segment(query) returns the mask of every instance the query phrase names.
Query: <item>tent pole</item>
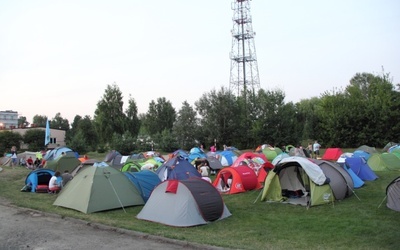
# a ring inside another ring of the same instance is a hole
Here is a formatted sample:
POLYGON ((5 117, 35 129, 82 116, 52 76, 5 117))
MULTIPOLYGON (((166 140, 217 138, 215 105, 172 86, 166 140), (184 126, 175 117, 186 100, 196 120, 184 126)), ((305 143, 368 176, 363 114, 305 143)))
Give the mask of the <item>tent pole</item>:
POLYGON ((257 200, 258 200, 261 195, 263 191, 263 189, 261 189, 261 190, 253 203, 254 204, 255 204, 257 200))
POLYGON ((117 198, 124 212, 126 213, 126 211, 117 193, 110 179, 111 178, 106 177, 108 180, 117 198))
POLYGON ((386 195, 379 205, 378 208, 380 208, 380 207, 387 197, 387 195, 386 195))
POLYGON ((357 198, 360 202, 361 200, 357 195, 353 189, 347 184, 348 187, 357 198))

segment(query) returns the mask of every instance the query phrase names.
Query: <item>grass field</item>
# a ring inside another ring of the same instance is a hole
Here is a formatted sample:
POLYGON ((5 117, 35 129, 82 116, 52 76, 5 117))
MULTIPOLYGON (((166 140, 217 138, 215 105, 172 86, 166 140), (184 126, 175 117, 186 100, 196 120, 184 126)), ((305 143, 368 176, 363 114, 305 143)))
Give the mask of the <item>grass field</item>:
MULTIPOLYGON (((125 208, 126 213, 121 209, 91 214, 86 214, 65 208, 53 206, 56 195, 37 193, 20 192, 29 170, 19 167, 15 169, 4 167, 0 174, 0 196, 15 205, 84 220, 175 239, 235 249, 400 249, 400 213, 386 208, 386 200, 379 206, 385 197, 385 191, 387 186, 400 172, 376 172, 380 179, 370 182, 366 182, 365 186, 355 190, 355 195, 333 204, 317 206, 308 209, 304 207, 286 204, 261 202, 258 198, 261 190, 232 195, 223 195, 223 199, 232 214, 229 218, 202 226, 186 228, 176 228, 136 219, 135 217, 141 210, 142 206, 125 208)), ((168 216, 168 212, 160 208, 160 212, 168 216)))

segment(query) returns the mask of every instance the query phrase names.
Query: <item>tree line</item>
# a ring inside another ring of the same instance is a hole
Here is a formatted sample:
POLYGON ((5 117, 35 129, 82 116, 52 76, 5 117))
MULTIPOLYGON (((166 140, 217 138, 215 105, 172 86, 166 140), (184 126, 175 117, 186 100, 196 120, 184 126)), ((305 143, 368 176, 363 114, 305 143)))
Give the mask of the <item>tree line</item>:
MULTIPOLYGON (((325 147, 355 148, 364 145, 381 148, 391 141, 397 141, 400 133, 400 85, 394 85, 388 73, 380 75, 368 73, 357 73, 345 88, 324 92, 320 96, 302 100, 296 103, 285 101, 285 93, 281 90, 272 90, 260 89, 256 92, 248 91, 238 96, 234 96, 224 87, 206 92, 192 106, 185 100, 177 111, 164 96, 150 102, 147 113, 139 114, 135 100, 130 96, 125 108, 122 93, 116 84, 108 85, 98 103, 93 117, 75 115, 72 125, 58 113, 51 121, 50 128, 66 129, 66 142, 69 147, 83 154, 92 151, 103 152, 110 149, 115 149, 124 154, 152 150, 171 152, 177 149, 189 149, 204 143, 207 149, 215 143, 220 150, 224 144, 241 148, 255 148, 262 143, 281 147, 288 144, 305 146, 316 139, 325 147)), ((29 144, 31 150, 37 150, 36 139, 43 145, 44 131, 27 133, 21 140, 29 144), (39 135, 33 136, 32 133, 43 134, 39 141, 39 135)), ((47 116, 37 115, 32 119, 35 125, 45 127, 47 116)), ((20 123, 27 122, 22 116, 20 123)))

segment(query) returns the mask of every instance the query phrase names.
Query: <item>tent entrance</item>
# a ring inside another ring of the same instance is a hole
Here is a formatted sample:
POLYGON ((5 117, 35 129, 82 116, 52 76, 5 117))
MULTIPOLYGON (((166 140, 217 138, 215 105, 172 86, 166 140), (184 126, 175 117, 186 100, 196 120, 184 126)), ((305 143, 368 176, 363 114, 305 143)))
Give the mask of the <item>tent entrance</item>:
POLYGON ((286 168, 285 168, 280 171, 279 176, 281 186, 283 201, 283 203, 287 203, 297 205, 301 205, 306 206, 309 204, 310 196, 309 198, 310 188, 310 180, 308 176, 302 168, 298 166, 291 166, 286 168))

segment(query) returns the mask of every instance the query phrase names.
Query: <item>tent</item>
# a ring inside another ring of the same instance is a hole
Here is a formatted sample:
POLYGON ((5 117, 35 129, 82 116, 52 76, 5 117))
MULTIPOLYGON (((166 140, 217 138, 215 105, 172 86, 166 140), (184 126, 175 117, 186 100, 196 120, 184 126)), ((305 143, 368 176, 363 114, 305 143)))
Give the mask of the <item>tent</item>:
POLYGON ((44 156, 44 160, 49 161, 53 160, 61 156, 63 152, 66 153, 71 154, 75 156, 75 153, 70 148, 66 147, 57 147, 47 152, 46 153, 44 156))
POLYGON ((273 161, 275 157, 276 157, 283 152, 280 148, 276 147, 264 147, 266 148, 262 149, 262 152, 266 157, 269 161, 273 161))
POLYGON ((400 176, 396 178, 390 183, 389 184, 386 189, 387 201, 387 207, 393 210, 398 211, 400 212, 400 176))
POLYGON ((103 162, 101 163, 96 163, 92 166, 84 169, 77 175, 62 189, 53 205, 77 210, 86 214, 101 211, 127 207, 128 206, 143 205, 144 201, 139 191, 131 181, 121 172, 107 165, 107 164, 103 162))
POLYGON ((107 163, 111 162, 117 155, 121 155, 118 151, 114 150, 110 150, 112 151, 108 152, 103 161, 107 163))
POLYGON ((345 163, 346 158, 348 158, 352 157, 353 154, 351 153, 343 153, 339 159, 338 158, 337 164, 341 167, 349 174, 353 181, 354 187, 355 188, 359 188, 363 186, 364 185, 364 181, 354 173, 352 169, 347 165, 345 163))
POLYGON ((169 180, 161 183, 154 189, 149 199, 137 216, 138 219, 151 221, 171 226, 180 227, 187 227, 207 224, 211 222, 223 219, 231 215, 222 198, 218 191, 208 182, 200 179, 177 180, 169 180))
POLYGON ((212 155, 206 157, 207 162, 208 160, 208 165, 210 168, 210 169, 215 171, 219 170, 223 168, 222 163, 214 156, 210 156, 212 155))
POLYGON ((162 181, 167 180, 175 179, 179 180, 188 179, 192 177, 196 177, 201 178, 201 175, 194 166, 189 163, 186 159, 180 156, 177 156, 170 159, 164 163, 158 168, 156 172, 162 181))
POLYGON ((395 154, 391 153, 385 153, 379 154, 381 153, 376 153, 371 155, 367 162, 370 167, 373 171, 381 171, 396 170, 400 170, 400 158, 398 158, 395 154))
POLYGON ((369 157, 370 159, 371 154, 365 151, 361 150, 358 150, 354 151, 354 152, 352 156, 355 157, 361 157, 368 161, 369 157))
POLYGON ((337 161, 339 158, 343 153, 343 151, 339 148, 327 148, 323 156, 322 155, 322 160, 335 161, 337 161))
POLYGON ((366 181, 372 181, 377 179, 379 177, 372 170, 368 165, 366 160, 364 158, 360 157, 351 157, 345 159, 345 164, 352 169, 352 170, 361 180, 366 181))
POLYGON ((51 178, 54 174, 55 172, 54 170, 41 168, 42 169, 37 169, 30 172, 27 176, 25 180, 25 185, 27 185, 31 186, 31 192, 36 192, 36 189, 38 185, 44 185, 48 186, 49 182, 51 178))
POLYGON ((246 152, 239 156, 236 160, 231 166, 232 167, 245 166, 252 168, 255 173, 260 183, 264 182, 265 179, 269 170, 273 168, 274 166, 267 160, 265 155, 261 153, 246 152))
POLYGON ((197 147, 195 147, 191 149, 188 156, 187 157, 188 161, 191 162, 192 162, 198 158, 206 158, 206 154, 199 148, 197 147))
POLYGON ((218 173, 212 185, 219 191, 228 194, 232 194, 244 192, 251 190, 258 189, 262 188, 253 169, 252 169, 247 166, 239 166, 235 167, 229 167, 221 169, 218 173))
POLYGON ((71 173, 75 168, 81 164, 81 161, 77 158, 75 156, 67 155, 62 156, 62 155, 57 158, 53 160, 49 161, 46 162, 44 168, 46 168, 51 169, 55 171, 59 171, 62 173, 66 170, 67 170, 71 173))
POLYGON ((342 200, 347 197, 351 196, 353 192, 354 186, 353 180, 347 171, 343 169, 340 165, 335 162, 313 159, 315 160, 311 160, 318 165, 322 170, 327 178, 330 180, 329 184, 331 188, 336 200, 342 200))
POLYGON ((141 171, 141 165, 138 163, 134 161, 128 160, 130 161, 128 161, 122 166, 120 171, 123 172, 137 172, 141 171))
POLYGON ((100 161, 96 159, 86 159, 86 160, 80 163, 76 168, 71 171, 73 172, 70 172, 72 176, 73 176, 77 175, 80 171, 87 167, 92 166, 96 163, 102 161, 100 161))
POLYGON ((371 147, 366 145, 363 145, 359 147, 354 151, 364 151, 370 154, 371 155, 375 153, 379 153, 378 152, 375 147, 371 147))
POLYGON ((218 151, 216 154, 216 158, 220 161, 222 166, 224 167, 228 167, 232 165, 238 157, 236 153, 235 155, 235 151, 231 150, 226 150, 222 151, 218 151))
POLYGON ((272 162, 271 162, 273 166, 276 166, 283 158, 290 157, 289 154, 288 154, 284 152, 281 153, 274 158, 272 162))
POLYGON ((149 198, 151 193, 156 186, 161 182, 157 174, 152 171, 148 170, 142 170, 144 171, 136 172, 126 172, 124 173, 128 178, 136 187, 139 191, 145 203, 148 199, 149 198))
POLYGON ((322 169, 317 165, 306 158, 300 157, 288 157, 282 159, 268 175, 265 181, 264 187, 262 191, 261 201, 276 202, 282 202, 292 204, 307 206, 307 207, 329 203, 333 202, 335 198, 331 186, 328 184, 329 180, 325 175, 322 169))

